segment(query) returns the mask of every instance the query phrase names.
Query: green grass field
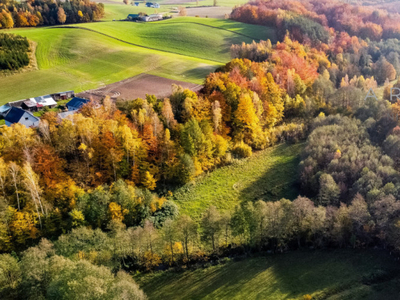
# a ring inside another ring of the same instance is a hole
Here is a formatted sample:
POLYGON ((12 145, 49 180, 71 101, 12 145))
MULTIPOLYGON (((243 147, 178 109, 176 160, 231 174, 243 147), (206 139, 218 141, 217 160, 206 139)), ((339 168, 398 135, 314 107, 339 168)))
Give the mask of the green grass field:
POLYGON ((102 21, 108 21, 125 19, 128 14, 137 14, 143 12, 147 14, 160 13, 170 13, 172 6, 163 5, 157 9, 145 7, 143 3, 138 7, 130 5, 123 5, 121 0, 115 3, 117 4, 111 4, 105 3, 105 15, 102 21))
POLYGON ((194 183, 190 183, 174 191, 171 198, 179 205, 181 214, 187 214, 196 219, 200 217, 201 213, 211 205, 213 205, 222 210, 231 210, 238 204, 243 201, 252 201, 262 199, 267 201, 272 200, 278 200, 282 198, 286 198, 291 200, 297 197, 298 191, 295 185, 297 178, 297 166, 300 161, 299 155, 305 144, 288 145, 284 144, 264 150, 254 154, 249 158, 241 160, 229 166, 222 167, 215 170, 209 174, 196 179, 194 183))
POLYGON ((136 277, 137 281, 144 290, 150 300, 160 299, 164 300, 173 299, 261 299, 274 300, 303 299, 303 296, 309 294, 315 299, 343 300, 344 299, 359 300, 363 299, 368 300, 379 299, 392 300, 399 299, 399 289, 400 277, 397 271, 399 265, 385 252, 374 250, 349 250, 299 251, 284 254, 270 255, 266 257, 253 258, 197 270, 177 273, 172 271, 160 272, 136 277))
MULTIPOLYGON (((122 0, 108 0, 108 2, 104 4, 105 6, 105 15, 104 20, 110 21, 124 19, 129 14, 133 14, 141 12, 144 12, 148 14, 157 13, 169 13, 172 9, 180 6, 189 7, 194 7, 211 6, 214 4, 214 0, 201 0, 197 6, 195 2, 190 2, 179 4, 162 4, 164 3, 168 3, 168 0, 158 1, 153 1, 161 4, 159 9, 151 8, 146 7, 144 3, 141 2, 138 7, 130 5, 124 5, 122 0)), ((233 8, 235 6, 244 4, 248 2, 247 0, 217 0, 217 5, 220 6, 233 8)))
POLYGON ((274 32, 264 27, 242 24, 226 20, 209 20, 199 21, 197 25, 190 20, 200 18, 179 18, 179 22, 172 20, 164 22, 138 24, 133 22, 101 22, 76 25, 86 29, 64 28, 38 28, 6 30, 5 32, 23 35, 37 43, 36 54, 39 70, 17 74, 1 78, 0 93, 0 104, 25 98, 72 89, 78 92, 99 87, 144 73, 155 75, 171 79, 201 84, 206 76, 224 63, 230 61, 229 48, 232 43, 249 42, 264 35, 274 36, 274 32))
POLYGON ((189 18, 179 18, 157 22, 144 23, 126 22, 110 22, 90 23, 75 25, 78 27, 93 30, 100 33, 105 34, 130 43, 163 51, 176 53, 187 56, 210 60, 220 63, 225 63, 230 60, 230 48, 232 44, 236 44, 244 42, 250 43, 254 40, 258 40, 264 37, 273 35, 270 29, 266 27, 252 25, 248 26, 233 21, 215 20, 220 22, 207 22, 207 19, 189 18))

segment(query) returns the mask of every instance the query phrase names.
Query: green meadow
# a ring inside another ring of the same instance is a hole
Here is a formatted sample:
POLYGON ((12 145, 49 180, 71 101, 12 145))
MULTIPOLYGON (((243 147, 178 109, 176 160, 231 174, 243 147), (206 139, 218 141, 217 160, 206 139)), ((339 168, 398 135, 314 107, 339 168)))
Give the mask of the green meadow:
POLYGON ((307 299, 304 295, 310 295, 314 299, 341 300, 345 299, 358 300, 374 300, 379 299, 392 300, 399 299, 398 288, 400 278, 396 269, 398 264, 385 252, 377 250, 368 250, 340 249, 338 250, 312 251, 299 251, 229 262, 207 268, 181 272, 168 271, 136 276, 136 279, 147 295, 150 300, 189 299, 247 299, 285 300, 294 299, 300 300, 307 299))
POLYGON ((77 92, 101 87, 142 73, 146 73, 176 80, 201 84, 206 76, 217 68, 230 60, 229 48, 233 44, 244 42, 251 42, 266 36, 274 37, 274 31, 261 26, 242 24, 227 20, 201 20, 197 18, 185 17, 152 23, 118 22, 99 22, 87 24, 76 24, 74 28, 59 28, 49 27, 7 30, 6 32, 24 36, 37 43, 36 54, 39 69, 1 77, 0 94, 0 104, 25 98, 72 89, 77 92))
POLYGON ((230 165, 219 168, 198 178, 192 183, 187 184, 174 191, 171 198, 179 205, 181 214, 186 214, 196 219, 200 218, 201 214, 212 204, 221 210, 231 210, 243 201, 254 201, 258 200, 273 201, 283 198, 292 200, 296 198, 298 194, 298 190, 296 186, 297 176, 297 166, 300 161, 300 154, 305 144, 297 144, 291 145, 283 144, 252 154, 254 155, 246 159, 239 160, 230 165))

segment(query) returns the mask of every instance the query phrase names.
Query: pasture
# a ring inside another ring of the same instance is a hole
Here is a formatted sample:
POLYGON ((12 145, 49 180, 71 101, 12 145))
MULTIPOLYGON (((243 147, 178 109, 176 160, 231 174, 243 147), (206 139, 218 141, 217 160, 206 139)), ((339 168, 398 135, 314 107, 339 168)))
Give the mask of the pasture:
POLYGON ((298 190, 296 186, 297 176, 297 166, 300 161, 299 155, 305 145, 301 144, 287 145, 285 144, 269 148, 265 150, 254 153, 250 158, 238 160, 231 165, 222 167, 215 170, 196 179, 194 183, 190 183, 173 191, 172 199, 177 203, 180 209, 180 213, 189 215, 193 218, 198 219, 201 215, 211 204, 222 210, 231 210, 243 201, 253 201, 257 200, 274 201, 283 198, 292 200, 296 198, 298 194, 298 190))
MULTIPOLYGON (((227 20, 199 20, 199 18, 177 18, 179 19, 152 23, 116 22, 100 22, 74 25, 80 28, 59 28, 49 27, 5 30, 5 32, 26 36, 37 44, 36 55, 38 66, 38 70, 20 73, 1 78, 2 84, 0 88, 0 104, 25 98, 71 89, 80 92, 90 89, 100 88, 119 81, 145 73, 170 79, 198 84, 202 84, 205 76, 230 60, 229 49, 231 44, 251 41, 265 35, 274 36, 274 32, 264 27, 238 23, 227 20)), ((147 93, 152 93, 150 88, 147 93)))
POLYGON ((135 280, 140 284, 150 300, 187 299, 250 299, 286 300, 293 299, 303 300, 305 295, 310 295, 314 299, 339 300, 337 299, 368 300, 378 299, 393 300, 398 299, 398 286, 400 279, 397 271, 397 263, 385 252, 378 250, 369 250, 340 249, 336 250, 312 251, 300 250, 289 253, 270 255, 238 261, 232 261, 219 265, 193 271, 176 272, 168 271, 136 276, 135 280))

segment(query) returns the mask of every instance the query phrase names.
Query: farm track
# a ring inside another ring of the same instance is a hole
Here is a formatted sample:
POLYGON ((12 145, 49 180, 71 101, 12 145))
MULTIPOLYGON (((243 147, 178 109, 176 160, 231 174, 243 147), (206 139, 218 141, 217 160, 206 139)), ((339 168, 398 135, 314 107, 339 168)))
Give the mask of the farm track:
MULTIPOLYGON (((142 45, 126 41, 107 34, 88 28, 81 27, 77 26, 54 26, 48 29, 58 28, 56 29, 78 29, 90 31, 107 37, 118 41, 126 44, 142 48, 161 52, 174 54, 177 55, 190 58, 198 58, 196 57, 187 55, 172 51, 165 50, 157 48, 142 45)), ((226 64, 226 61, 211 59, 209 57, 208 61, 213 62, 226 64)))

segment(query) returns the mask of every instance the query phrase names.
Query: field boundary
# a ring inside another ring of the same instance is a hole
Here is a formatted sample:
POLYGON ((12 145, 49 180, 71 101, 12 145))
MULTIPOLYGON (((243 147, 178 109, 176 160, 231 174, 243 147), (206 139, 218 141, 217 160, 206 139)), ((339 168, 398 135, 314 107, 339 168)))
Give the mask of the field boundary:
POLYGON ((107 37, 121 42, 130 45, 142 48, 156 51, 160 52, 169 53, 185 57, 199 59, 206 61, 223 64, 227 63, 226 61, 222 61, 211 59, 205 59, 193 56, 191 56, 179 53, 172 51, 164 50, 147 46, 145 46, 126 41, 104 33, 88 28, 76 26, 54 26, 50 28, 47 29, 54 29, 52 28, 63 29, 78 29, 90 31, 107 37))

